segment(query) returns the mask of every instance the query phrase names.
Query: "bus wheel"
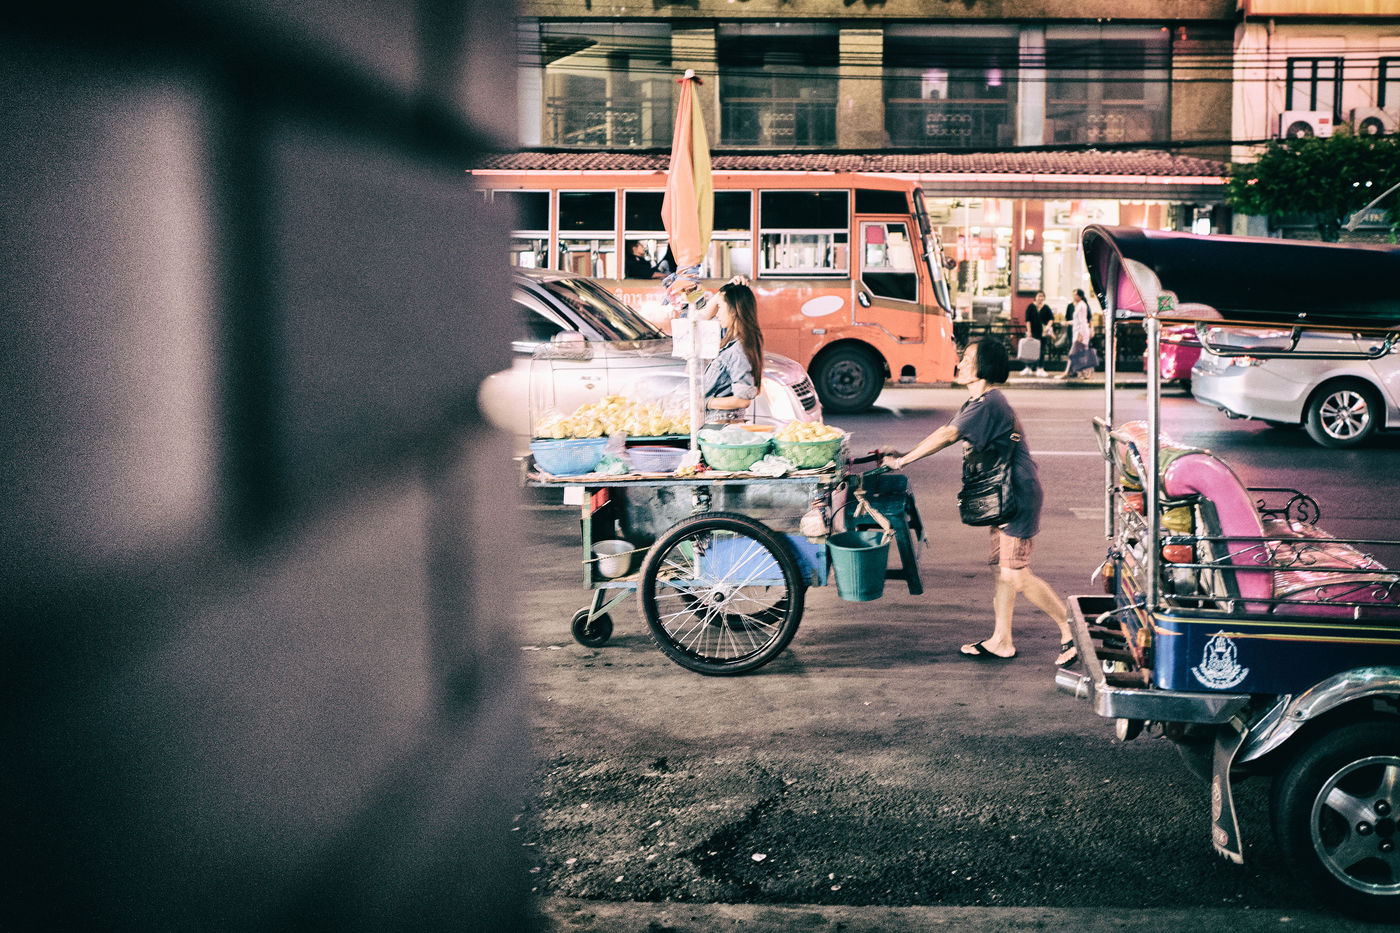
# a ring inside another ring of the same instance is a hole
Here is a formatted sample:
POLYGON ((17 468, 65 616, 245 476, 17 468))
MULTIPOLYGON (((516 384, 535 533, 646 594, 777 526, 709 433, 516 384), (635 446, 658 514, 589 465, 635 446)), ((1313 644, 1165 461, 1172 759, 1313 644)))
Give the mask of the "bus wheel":
POLYGON ((853 413, 863 411, 871 407, 883 388, 883 376, 881 364, 870 352, 854 347, 841 347, 826 352, 814 364, 812 377, 824 410, 836 413, 853 413))

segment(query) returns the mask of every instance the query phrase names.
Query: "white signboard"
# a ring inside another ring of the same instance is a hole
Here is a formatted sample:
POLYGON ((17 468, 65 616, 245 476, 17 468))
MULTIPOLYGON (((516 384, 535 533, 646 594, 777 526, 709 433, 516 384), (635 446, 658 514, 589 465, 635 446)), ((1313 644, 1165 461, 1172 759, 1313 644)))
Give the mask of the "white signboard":
POLYGON ((720 345, 720 324, 717 319, 697 320, 686 318, 677 318, 672 323, 673 348, 672 355, 681 358, 690 358, 692 345, 696 346, 698 350, 697 356, 702 359, 713 359, 718 356, 720 345))

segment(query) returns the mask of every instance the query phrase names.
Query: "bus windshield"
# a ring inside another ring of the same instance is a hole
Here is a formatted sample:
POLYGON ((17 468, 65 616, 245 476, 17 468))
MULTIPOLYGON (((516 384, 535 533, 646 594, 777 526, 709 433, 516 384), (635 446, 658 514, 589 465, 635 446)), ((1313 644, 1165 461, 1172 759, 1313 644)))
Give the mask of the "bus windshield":
POLYGON ((642 340, 665 339, 667 335, 591 280, 575 277, 541 282, 541 286, 552 294, 604 338, 612 340, 642 340))

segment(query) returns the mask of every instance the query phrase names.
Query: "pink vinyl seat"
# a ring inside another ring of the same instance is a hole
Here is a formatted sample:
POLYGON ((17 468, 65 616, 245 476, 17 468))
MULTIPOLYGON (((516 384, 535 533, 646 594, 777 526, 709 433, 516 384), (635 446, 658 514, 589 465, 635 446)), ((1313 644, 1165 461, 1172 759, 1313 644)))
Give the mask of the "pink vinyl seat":
MULTIPOLYGON (((1400 612, 1400 575, 1375 573, 1386 568, 1370 556, 1310 525, 1261 516, 1253 496, 1227 464, 1205 451, 1185 449, 1163 438, 1163 449, 1171 448, 1173 454, 1162 470, 1162 494, 1170 499, 1196 498, 1203 527, 1199 533, 1220 540, 1209 542, 1211 561, 1224 568, 1222 576, 1251 612, 1277 611, 1306 615, 1394 619, 1400 612), (1340 605, 1335 602, 1370 604, 1374 609, 1340 605)), ((1145 452, 1146 425, 1136 421, 1114 432, 1145 452)))

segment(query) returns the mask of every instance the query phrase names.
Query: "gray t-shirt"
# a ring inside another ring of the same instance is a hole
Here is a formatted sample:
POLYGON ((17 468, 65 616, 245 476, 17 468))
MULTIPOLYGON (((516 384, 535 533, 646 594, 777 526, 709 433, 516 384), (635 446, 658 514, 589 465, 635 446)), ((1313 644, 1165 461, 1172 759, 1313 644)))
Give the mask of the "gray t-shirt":
MULTIPOLYGON (((999 389, 990 389, 978 397, 965 402, 951 422, 963 440, 973 448, 982 450, 993 444, 1003 453, 1012 442, 1010 436, 1016 429, 1015 412, 999 389)), ((1014 518, 1001 528, 1009 536, 1028 539, 1038 534, 1043 495, 1037 469, 1023 434, 1022 439, 1016 443, 1013 464, 1013 496, 1017 510, 1014 518)))

